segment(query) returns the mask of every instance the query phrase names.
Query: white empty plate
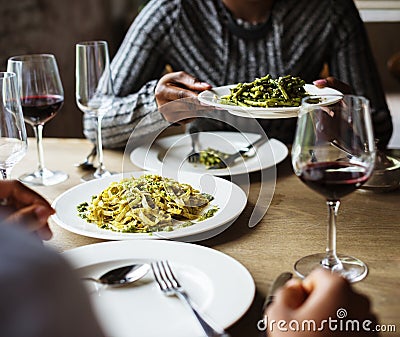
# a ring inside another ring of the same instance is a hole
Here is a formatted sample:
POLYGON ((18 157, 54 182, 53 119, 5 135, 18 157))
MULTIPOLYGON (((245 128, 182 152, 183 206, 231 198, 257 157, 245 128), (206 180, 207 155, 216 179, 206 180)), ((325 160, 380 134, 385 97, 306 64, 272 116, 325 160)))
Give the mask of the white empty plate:
MULTIPOLYGON (((140 241, 118 241, 87 245, 64 252, 63 256, 68 260, 81 276, 97 276, 117 266, 138 262, 150 262, 156 260, 169 260, 175 274, 191 298, 198 306, 201 312, 206 314, 213 321, 224 328, 229 327, 244 315, 252 303, 255 292, 254 281, 245 267, 232 258, 218 251, 198 245, 164 240, 144 240, 140 241)), ((103 328, 107 337, 130 337, 134 336, 147 337, 161 336, 170 337, 205 336, 188 307, 176 297, 165 296, 159 289, 150 271, 144 278, 129 286, 117 288, 104 287, 85 281, 99 322, 103 328)))

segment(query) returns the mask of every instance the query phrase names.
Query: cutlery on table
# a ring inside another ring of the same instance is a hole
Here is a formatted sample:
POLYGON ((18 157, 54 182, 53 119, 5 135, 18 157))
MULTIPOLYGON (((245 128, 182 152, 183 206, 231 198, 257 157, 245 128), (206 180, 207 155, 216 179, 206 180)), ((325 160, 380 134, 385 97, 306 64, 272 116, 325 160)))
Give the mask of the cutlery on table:
POLYGON ((136 281, 145 276, 150 269, 150 264, 132 264, 134 265, 129 265, 110 270, 98 278, 90 277, 82 277, 81 280, 93 281, 101 284, 114 286, 118 286, 130 284, 136 281))
POLYGON ((87 156, 83 162, 75 164, 75 166, 84 170, 95 170, 95 168, 93 164, 93 161, 97 154, 97 150, 95 145, 87 156))
POLYGON ((169 261, 159 261, 157 262, 152 262, 151 265, 155 279, 157 282, 161 290, 165 295, 170 296, 175 295, 189 306, 200 324, 206 336, 211 337, 229 337, 229 334, 219 327, 217 327, 209 322, 207 322, 203 316, 199 312, 196 308, 196 306, 191 300, 186 292, 180 284, 176 278, 168 262, 169 261))
POLYGON ((260 146, 270 140, 266 137, 261 136, 261 137, 256 140, 255 142, 251 143, 246 146, 243 147, 236 152, 232 154, 230 154, 220 160, 216 165, 209 167, 211 169, 219 169, 228 167, 234 163, 236 159, 246 156, 247 153, 251 150, 255 150, 255 146, 260 146))
POLYGON ((273 282, 270 287, 266 298, 264 304, 263 308, 263 312, 273 301, 277 290, 286 284, 286 282, 292 278, 293 274, 289 272, 284 272, 279 275, 273 282))
POLYGON ((196 163, 198 162, 200 157, 199 148, 199 133, 197 129, 193 128, 192 127, 189 131, 189 132, 191 139, 191 144, 192 148, 187 158, 190 163, 196 163))
MULTIPOLYGON (((209 167, 209 169, 220 169, 225 168, 233 164, 235 160, 241 157, 252 157, 255 153, 255 151, 253 155, 248 155, 248 151, 249 152, 257 146, 260 146, 268 141, 268 138, 262 136, 254 142, 240 149, 236 152, 232 154, 228 154, 222 158, 221 156, 219 163, 209 167)), ((196 163, 200 160, 200 155, 198 139, 198 133, 190 133, 192 144, 192 150, 188 156, 188 161, 191 163, 196 163)))

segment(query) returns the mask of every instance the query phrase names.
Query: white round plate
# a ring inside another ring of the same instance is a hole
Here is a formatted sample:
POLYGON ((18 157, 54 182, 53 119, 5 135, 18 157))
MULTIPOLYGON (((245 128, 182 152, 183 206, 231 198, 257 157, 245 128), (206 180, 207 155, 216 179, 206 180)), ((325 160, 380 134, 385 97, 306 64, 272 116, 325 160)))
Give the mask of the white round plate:
MULTIPOLYGON (((232 258, 218 251, 198 245, 179 242, 159 240, 143 240, 139 241, 115 241, 84 246, 61 253, 72 265, 80 276, 98 276, 109 270, 126 264, 146 262, 157 260, 168 260, 177 278, 186 290, 190 297, 198 306, 200 311, 220 326, 227 328, 243 316, 251 305, 255 292, 254 281, 245 267, 232 258)), ((160 336, 171 337, 204 336, 189 308, 176 297, 166 296, 161 292, 150 271, 144 278, 129 286, 116 288, 102 287, 90 282, 85 282, 93 304, 95 313, 107 336, 112 337, 129 337, 133 336, 148 337, 160 336)))
POLYGON ((203 175, 184 172, 177 172, 177 176, 169 175, 167 177, 173 178, 181 183, 188 183, 202 192, 208 193, 214 196, 214 200, 210 203, 219 207, 219 210, 212 217, 184 228, 180 228, 170 232, 136 233, 122 233, 100 228, 95 224, 89 223, 78 216, 77 206, 83 202, 89 202, 93 196, 98 194, 107 187, 112 182, 119 181, 123 178, 130 177, 137 177, 151 172, 142 172, 142 171, 115 175, 101 179, 89 181, 76 186, 68 190, 55 199, 52 205, 57 212, 51 218, 61 227, 74 233, 95 238, 113 240, 142 239, 179 239, 183 241, 196 241, 205 239, 218 234, 232 224, 235 219, 240 215, 247 203, 247 197, 244 191, 239 187, 231 182, 221 178, 210 175, 203 174, 203 175))
MULTIPOLYGON (((288 148, 281 142, 275 139, 271 139, 257 148, 255 156, 245 159, 238 159, 232 166, 221 169, 207 169, 204 165, 191 163, 186 160, 191 148, 190 134, 181 134, 160 138, 153 143, 150 149, 146 146, 139 147, 131 152, 130 159, 133 164, 143 169, 153 171, 169 170, 191 172, 202 174, 210 174, 218 176, 229 176, 253 172, 265 169, 273 166, 284 160, 288 154, 288 148)), ((199 132, 199 141, 201 149, 212 148, 227 153, 234 153, 239 149, 258 139, 260 135, 253 133, 244 133, 234 132, 217 131, 213 132, 199 132)))
MULTIPOLYGON (((225 104, 221 103, 221 97, 230 94, 230 89, 236 86, 236 84, 232 85, 228 85, 214 88, 211 92, 209 90, 201 92, 198 96, 198 100, 202 103, 220 108, 226 110, 232 114, 243 117, 254 118, 275 119, 297 117, 299 111, 299 107, 271 107, 267 108, 257 107, 241 107, 241 106, 225 104)), ((337 95, 342 96, 342 93, 334 89, 326 87, 324 88, 319 88, 314 85, 309 84, 305 84, 304 88, 309 95, 337 95)), ((324 101, 324 104, 333 103, 339 99, 333 99, 330 101, 324 101)))

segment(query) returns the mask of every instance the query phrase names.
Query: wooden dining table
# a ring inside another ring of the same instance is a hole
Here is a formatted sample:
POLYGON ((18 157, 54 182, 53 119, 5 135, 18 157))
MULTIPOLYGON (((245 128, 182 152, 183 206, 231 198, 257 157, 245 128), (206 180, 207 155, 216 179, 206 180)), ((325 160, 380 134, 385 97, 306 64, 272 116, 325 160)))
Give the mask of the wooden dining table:
MULTIPOLYGON (((222 252, 234 258, 246 267, 255 281, 256 291, 252 305, 245 315, 228 329, 232 336, 261 336, 256 324, 262 316, 261 310, 268 288, 276 276, 285 271, 293 271, 294 262, 302 256, 325 251, 327 220, 327 209, 323 197, 313 192, 298 179, 293 172, 289 155, 284 161, 276 165, 276 182, 271 201, 268 208, 269 199, 265 200, 267 211, 258 224, 252 227, 249 226, 249 219, 259 196, 260 187, 263 183, 260 172, 250 173, 250 187, 247 206, 234 223, 219 235, 196 243, 222 252)), ((399 336, 400 324, 400 189, 391 192, 383 193, 359 190, 343 198, 338 217, 337 236, 337 248, 339 253, 345 253, 359 258, 368 265, 369 273, 365 279, 354 284, 355 289, 369 297, 380 324, 388 331, 396 327, 396 332, 383 332, 382 336, 399 336)), ((92 144, 84 139, 74 139, 44 138, 44 151, 46 167, 53 170, 63 170, 69 174, 69 178, 65 182, 52 186, 30 186, 51 202, 62 193, 81 182, 80 177, 86 173, 73 165, 82 161, 92 148, 92 144)), ((61 252, 81 246, 105 241, 99 239, 83 236, 67 231, 50 220, 50 225, 54 235, 46 244, 61 252)), ((104 161, 108 169, 117 172, 137 171, 141 169, 130 163, 129 154, 120 150, 104 150, 104 161)), ((13 168, 11 176, 15 178, 28 171, 33 171, 37 165, 35 140, 30 137, 27 155, 13 168)))

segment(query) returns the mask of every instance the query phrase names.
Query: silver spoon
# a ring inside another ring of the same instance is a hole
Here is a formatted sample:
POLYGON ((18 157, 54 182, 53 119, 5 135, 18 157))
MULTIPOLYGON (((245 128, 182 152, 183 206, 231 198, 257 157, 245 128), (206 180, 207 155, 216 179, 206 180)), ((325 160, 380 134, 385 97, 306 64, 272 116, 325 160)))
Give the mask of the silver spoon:
POLYGON ((87 156, 83 162, 75 164, 75 167, 77 167, 84 170, 95 170, 95 168, 92 162, 92 161, 96 156, 97 152, 96 146, 94 146, 91 151, 87 156), (91 159, 92 157, 92 160, 91 159))
POLYGON ((117 268, 109 271, 104 274, 98 278, 90 277, 83 277, 80 279, 84 280, 93 281, 105 285, 109 285, 118 286, 130 284, 136 281, 145 276, 150 269, 150 264, 132 264, 134 265, 129 265, 117 268))

